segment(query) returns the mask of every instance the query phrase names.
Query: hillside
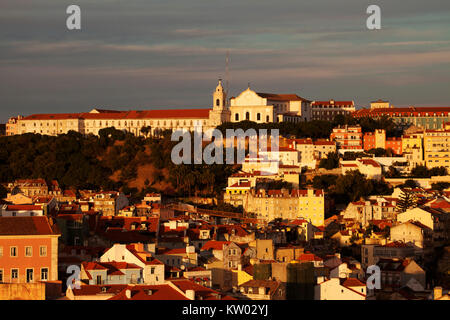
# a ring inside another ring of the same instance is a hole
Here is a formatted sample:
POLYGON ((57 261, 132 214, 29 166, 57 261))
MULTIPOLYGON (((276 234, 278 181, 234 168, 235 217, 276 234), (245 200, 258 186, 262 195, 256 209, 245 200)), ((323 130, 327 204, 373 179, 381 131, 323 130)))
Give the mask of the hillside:
POLYGON ((234 170, 228 165, 174 165, 169 156, 175 143, 170 140, 170 135, 163 135, 157 138, 148 138, 138 137, 110 128, 100 130, 99 137, 91 135, 83 136, 75 132, 57 136, 46 136, 35 134, 27 134, 15 136, 0 137, 0 182, 4 183, 23 178, 43 178, 48 181, 56 179, 63 188, 118 190, 134 194, 151 191, 158 191, 175 195, 201 195, 218 194, 225 187, 227 178, 234 170))

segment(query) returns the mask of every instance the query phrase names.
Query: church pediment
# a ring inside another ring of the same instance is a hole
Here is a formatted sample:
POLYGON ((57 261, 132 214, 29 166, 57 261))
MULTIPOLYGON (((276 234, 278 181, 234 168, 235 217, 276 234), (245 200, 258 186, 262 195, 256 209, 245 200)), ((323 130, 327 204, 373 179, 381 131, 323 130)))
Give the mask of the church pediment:
POLYGON ((233 106, 255 106, 266 105, 266 99, 260 96, 254 91, 249 88, 239 94, 236 98, 232 99, 231 104, 233 106))

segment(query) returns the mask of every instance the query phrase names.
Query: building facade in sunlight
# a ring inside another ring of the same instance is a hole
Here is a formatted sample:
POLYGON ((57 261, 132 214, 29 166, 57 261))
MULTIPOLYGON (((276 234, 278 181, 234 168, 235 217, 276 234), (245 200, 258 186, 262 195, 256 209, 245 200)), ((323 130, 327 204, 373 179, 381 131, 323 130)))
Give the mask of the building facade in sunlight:
POLYGON ((221 80, 220 80, 213 94, 213 107, 206 109, 183 109, 131 111, 120 111, 112 110, 94 109, 89 112, 85 113, 47 114, 36 114, 24 117, 20 117, 11 118, 7 127, 7 135, 31 133, 54 136, 60 134, 66 134, 70 131, 74 131, 82 134, 89 135, 89 134, 98 135, 100 130, 109 127, 114 127, 119 130, 127 131, 137 136, 153 134, 166 130, 186 130, 193 131, 196 126, 201 125, 204 130, 214 128, 230 119, 230 111, 228 110, 226 94, 223 88, 221 80))
POLYGON ((238 122, 246 120, 261 123, 284 122, 302 122, 311 120, 311 101, 303 98, 295 94, 285 94, 263 93, 255 92, 249 87, 237 96, 230 99, 231 122, 238 122))

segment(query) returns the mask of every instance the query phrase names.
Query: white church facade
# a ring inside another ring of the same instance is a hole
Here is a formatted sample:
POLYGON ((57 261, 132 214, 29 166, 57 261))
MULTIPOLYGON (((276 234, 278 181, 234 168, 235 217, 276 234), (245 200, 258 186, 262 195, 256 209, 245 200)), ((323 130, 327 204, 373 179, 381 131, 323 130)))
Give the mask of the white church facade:
POLYGON ((231 122, 238 122, 246 120, 260 123, 283 122, 302 122, 311 120, 311 101, 303 98, 295 94, 285 94, 259 93, 248 88, 234 98, 230 99, 231 122))

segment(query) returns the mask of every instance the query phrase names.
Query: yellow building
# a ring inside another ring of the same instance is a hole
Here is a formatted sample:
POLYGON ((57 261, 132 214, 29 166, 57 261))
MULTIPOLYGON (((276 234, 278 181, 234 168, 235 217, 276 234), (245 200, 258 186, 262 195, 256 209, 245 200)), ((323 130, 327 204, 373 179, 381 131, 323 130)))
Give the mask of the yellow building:
POLYGON ((247 181, 239 181, 227 187, 224 196, 224 201, 234 206, 236 206, 243 205, 243 201, 245 194, 246 194, 250 191, 251 187, 251 182, 247 181))
POLYGON ((415 132, 417 133, 406 134, 402 136, 402 154, 407 160, 409 170, 419 165, 424 165, 424 159, 423 140, 424 136, 423 132, 415 132))
POLYGON ((411 152, 412 149, 423 149, 423 137, 424 137, 423 133, 415 133, 413 134, 406 134, 402 136, 402 152, 404 153, 411 152))
POLYGON ((424 157, 425 163, 428 168, 438 167, 442 166, 446 168, 450 168, 450 130, 446 129, 441 130, 426 130, 424 133, 424 157))
POLYGON ((371 102, 370 104, 370 108, 373 109, 382 109, 390 108, 394 107, 390 105, 389 101, 385 101, 380 99, 379 100, 371 102))
POLYGON ((280 146, 289 148, 297 150, 299 153, 299 165, 302 167, 306 166, 310 168, 315 168, 318 160, 322 159, 327 158, 328 154, 332 152, 336 152, 336 143, 332 141, 321 139, 313 141, 311 138, 301 139, 290 139, 282 137, 280 139, 280 146))
POLYGON ((244 283, 249 282, 247 281, 253 280, 253 275, 249 273, 250 272, 246 269, 252 269, 252 267, 242 268, 242 265, 238 265, 238 269, 236 270, 231 270, 233 274, 233 286, 239 286, 244 283))
POLYGON ((295 190, 289 191, 285 189, 279 190, 267 190, 261 189, 257 191, 252 189, 245 197, 244 202, 244 208, 245 212, 255 213, 258 219, 269 221, 273 220, 277 218, 294 220, 295 219, 304 219, 316 226, 320 226, 324 225, 325 206, 325 195, 323 190, 315 190, 311 189, 305 190, 295 190))

